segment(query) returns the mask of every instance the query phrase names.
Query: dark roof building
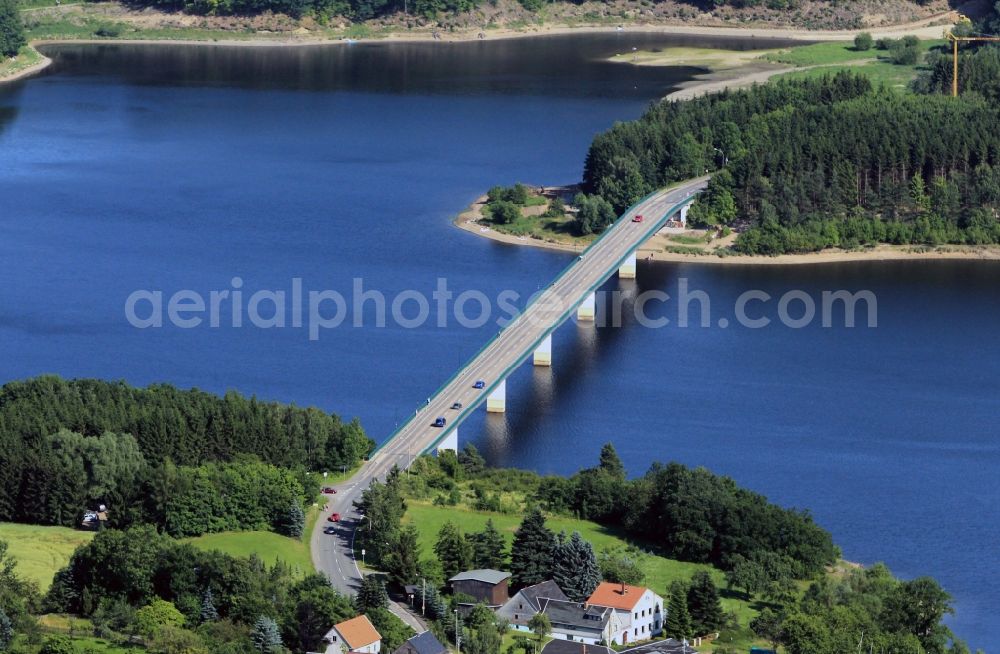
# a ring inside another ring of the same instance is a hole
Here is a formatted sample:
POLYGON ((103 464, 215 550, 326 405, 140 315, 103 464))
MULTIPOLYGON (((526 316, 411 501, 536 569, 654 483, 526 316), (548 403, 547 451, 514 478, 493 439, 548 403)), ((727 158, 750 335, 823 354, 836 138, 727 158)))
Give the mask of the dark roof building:
MULTIPOLYGON (((454 593, 461 593, 472 597, 476 603, 483 603, 492 608, 497 609, 509 600, 509 583, 510 573, 496 570, 481 569, 462 572, 449 579, 454 593)), ((467 603, 460 603, 465 607, 472 607, 467 603)))
POLYGON ((409 639, 393 652, 393 654, 448 654, 448 649, 428 630, 409 639))
POLYGON ((695 648, 682 642, 672 638, 653 642, 621 651, 620 654, 696 654, 695 648))
POLYGON ((614 654, 614 651, 605 646, 587 644, 582 642, 559 639, 554 639, 543 647, 540 654, 614 654))
POLYGON ((569 601, 568 598, 554 581, 549 580, 523 588, 501 607, 497 610, 497 614, 505 619, 511 624, 517 626, 526 626, 532 617, 541 611, 543 600, 550 599, 561 601, 569 601))
POLYGON ((611 642, 611 635, 620 629, 620 619, 612 608, 591 605, 568 601, 545 599, 540 612, 545 614, 550 620, 553 636, 595 645, 601 642, 611 642))

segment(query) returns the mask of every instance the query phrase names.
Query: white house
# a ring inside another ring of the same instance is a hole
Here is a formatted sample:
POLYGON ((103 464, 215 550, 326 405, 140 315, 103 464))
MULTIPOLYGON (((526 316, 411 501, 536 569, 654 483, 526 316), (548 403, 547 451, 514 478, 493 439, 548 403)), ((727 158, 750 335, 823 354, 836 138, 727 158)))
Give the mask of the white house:
POLYGON ((381 636, 364 614, 334 625, 323 638, 327 646, 322 654, 346 654, 350 652, 358 652, 364 654, 379 654, 381 646, 381 636))
POLYGON ((661 633, 665 616, 663 598, 648 588, 607 582, 602 582, 587 600, 587 605, 613 608, 618 620, 619 629, 611 633, 610 642, 620 645, 651 639, 661 633))
POLYGON ((622 632, 622 625, 616 611, 609 607, 596 606, 577 602, 548 599, 541 599, 541 612, 549 618, 552 637, 592 645, 611 642, 614 634, 622 632))

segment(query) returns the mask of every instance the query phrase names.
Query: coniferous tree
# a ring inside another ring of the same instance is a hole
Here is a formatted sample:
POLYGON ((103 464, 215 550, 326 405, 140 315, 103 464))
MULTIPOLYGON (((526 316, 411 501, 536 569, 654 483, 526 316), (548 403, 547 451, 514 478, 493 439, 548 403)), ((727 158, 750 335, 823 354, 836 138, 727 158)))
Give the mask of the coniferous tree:
POLYGON ((694 636, 700 636, 719 629, 723 624, 724 616, 717 588, 709 573, 705 571, 698 571, 693 575, 687 593, 687 605, 694 636))
POLYGON ((389 600, 384 584, 377 576, 370 575, 363 578, 361 585, 355 598, 355 607, 359 613, 365 613, 372 610, 387 608, 389 600))
POLYGON ((10 57, 16 56, 18 52, 26 43, 23 25, 16 0, 0 0, 0 55, 10 57))
POLYGON ((305 526, 305 514, 299 501, 296 499, 289 503, 289 506, 281 521, 278 531, 283 534, 293 538, 300 538, 304 532, 305 526))
POLYGON ((256 651, 266 654, 270 654, 279 650, 282 646, 282 639, 276 622, 272 619, 266 616, 260 616, 255 623, 251 636, 251 641, 256 651))
POLYGON ((219 620, 219 615, 215 605, 214 597, 211 588, 206 588, 204 594, 203 592, 199 619, 201 623, 212 622, 219 620))
POLYGON ((428 602, 428 610, 434 620, 441 621, 446 620, 449 615, 448 606, 443 596, 436 589, 432 589, 433 591, 432 600, 428 602))
POLYGON ((624 480, 626 475, 625 467, 618 455, 612 443, 609 442, 603 445, 601 450, 599 468, 603 471, 617 478, 624 480))
POLYGON ((511 560, 512 584, 516 589, 539 583, 552 577, 553 553, 556 543, 555 535, 545 525, 545 519, 540 509, 534 507, 528 513, 515 533, 511 551, 511 560))
POLYGON ((449 579, 460 572, 469 568, 471 564, 473 556, 472 546, 463 536, 457 526, 449 520, 441 527, 434 550, 444 572, 445 578, 449 579))
POLYGON ((484 531, 469 535, 473 550, 472 561, 472 566, 481 569, 503 569, 506 561, 505 544, 503 537, 496 528, 492 519, 488 519, 484 531))
POLYGON ((7 652, 12 642, 14 634, 12 624, 8 616, 0 609, 0 652, 7 652))
POLYGON ((582 602, 588 598, 601 581, 600 570, 591 544, 583 539, 578 532, 574 532, 569 539, 561 538, 554 550, 552 560, 552 578, 571 601, 582 602))
POLYGON ((671 584, 664 631, 666 636, 680 640, 692 637, 692 627, 690 618, 687 608, 687 590, 684 582, 676 581, 671 584))
POLYGON ((384 567, 389 574, 392 581, 400 587, 417 581, 420 574, 420 570, 418 532, 415 526, 409 525, 400 532, 398 543, 387 553, 384 563, 384 567))
POLYGON ((458 461, 468 475, 473 476, 482 472, 486 467, 486 462, 474 444, 470 442, 464 446, 462 450, 458 455, 458 461))

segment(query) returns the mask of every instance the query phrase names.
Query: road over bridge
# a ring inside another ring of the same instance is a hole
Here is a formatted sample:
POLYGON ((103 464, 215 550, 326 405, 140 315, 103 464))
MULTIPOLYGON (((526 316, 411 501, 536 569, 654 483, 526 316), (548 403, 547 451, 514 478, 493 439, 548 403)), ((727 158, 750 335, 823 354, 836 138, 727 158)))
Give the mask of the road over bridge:
POLYGON ((551 365, 551 333, 576 312, 580 319, 593 319, 595 291, 617 271, 626 276, 635 276, 635 254, 639 246, 660 229, 667 220, 689 203, 707 183, 707 178, 700 178, 651 194, 629 209, 597 240, 562 272, 551 285, 436 392, 414 415, 391 435, 350 480, 339 488, 322 519, 334 510, 343 516, 336 535, 325 535, 319 527, 312 536, 313 563, 342 591, 353 592, 360 581, 360 573, 353 556, 353 534, 359 518, 353 509, 353 503, 374 478, 383 479, 393 466, 406 467, 422 453, 438 448, 458 449, 457 428, 470 413, 485 402, 489 411, 503 411, 505 407, 505 380, 513 370, 534 354, 536 364, 551 365), (438 416, 448 419, 445 428, 432 426, 438 416), (485 382, 482 389, 474 388, 478 380, 485 382), (450 409, 456 403, 461 403, 462 409, 450 409), (641 223, 632 219, 643 216, 641 223))

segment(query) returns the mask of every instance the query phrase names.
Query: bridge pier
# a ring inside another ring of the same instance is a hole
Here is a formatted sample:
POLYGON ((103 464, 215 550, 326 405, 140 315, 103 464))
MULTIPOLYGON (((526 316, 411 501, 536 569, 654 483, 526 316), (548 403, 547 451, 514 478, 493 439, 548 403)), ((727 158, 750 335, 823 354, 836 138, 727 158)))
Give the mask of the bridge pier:
POLYGON ((690 207, 690 203, 683 206, 680 210, 680 214, 679 218, 681 223, 686 226, 686 220, 688 211, 690 207))
POLYGON ((633 251, 618 269, 618 275, 620 279, 636 279, 636 266, 637 256, 636 251, 633 251))
POLYGON ((585 321, 595 321, 596 305, 596 292, 590 292, 585 298, 581 304, 577 307, 577 319, 585 321))
POLYGON ((501 413, 505 412, 506 406, 506 380, 502 380, 493 391, 491 391, 487 398, 486 408, 488 413, 501 413))
POLYGON ((451 450, 457 453, 458 447, 458 428, 454 427, 443 440, 439 442, 436 448, 437 454, 445 450, 451 450))
POLYGON ((551 334, 546 337, 534 352, 533 357, 533 364, 536 366, 551 366, 552 362, 552 337, 551 334))

